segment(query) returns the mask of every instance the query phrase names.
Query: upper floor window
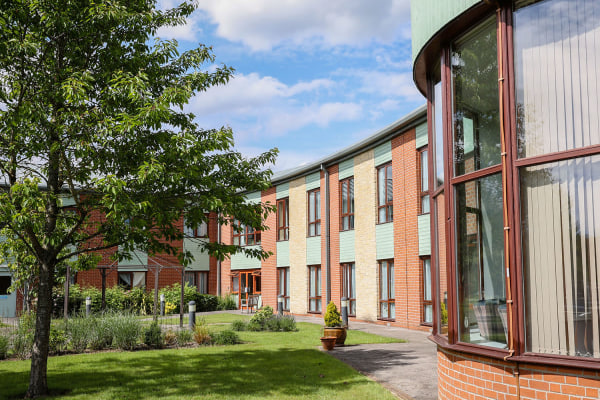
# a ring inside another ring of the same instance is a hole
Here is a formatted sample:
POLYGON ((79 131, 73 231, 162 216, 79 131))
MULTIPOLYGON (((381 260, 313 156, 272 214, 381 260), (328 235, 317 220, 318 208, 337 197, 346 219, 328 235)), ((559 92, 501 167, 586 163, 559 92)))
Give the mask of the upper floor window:
POLYGON ((277 201, 277 241, 285 241, 289 239, 289 198, 285 198, 277 201))
POLYGON ((428 169, 428 152, 427 147, 419 152, 419 166, 420 178, 419 182, 420 204, 420 214, 426 214, 430 212, 430 206, 429 185, 428 178, 429 180, 428 169))
POLYGON ((241 246, 252 245, 257 245, 261 243, 261 231, 257 230, 253 228, 240 223, 238 220, 234 220, 233 224, 234 224, 232 239, 233 244, 241 246))
POLYGON ((378 223, 384 223, 393 221, 393 188, 392 167, 392 163, 385 164, 377 169, 378 189, 378 223))
POLYGON ((319 236, 321 233, 320 225, 321 220, 321 216, 320 212, 321 210, 320 197, 320 189, 316 189, 308 192, 308 236, 319 236))
POLYGON ((205 220, 198 225, 197 226, 192 228, 193 227, 184 226, 184 237, 189 238, 208 238, 208 224, 205 220))
POLYGON ((340 181, 340 198, 341 202, 340 217, 340 230, 344 231, 354 229, 354 179, 355 178, 351 177, 340 181))

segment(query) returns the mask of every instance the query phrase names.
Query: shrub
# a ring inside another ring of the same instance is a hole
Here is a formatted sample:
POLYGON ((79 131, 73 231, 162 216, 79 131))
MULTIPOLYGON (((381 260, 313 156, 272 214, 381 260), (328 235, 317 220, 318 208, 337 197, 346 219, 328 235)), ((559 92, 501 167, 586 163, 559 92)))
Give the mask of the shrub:
POLYGON ((259 330, 264 330, 268 320, 272 318, 273 316, 273 311, 272 307, 268 306, 265 306, 260 310, 256 312, 252 318, 251 317, 250 323, 254 323, 259 325, 263 328, 259 330))
POLYGON ((153 321, 151 325, 144 330, 144 343, 149 346, 153 348, 160 348, 164 347, 164 343, 165 341, 160 327, 157 321, 153 321))
POLYGON ((231 324, 231 329, 234 331, 245 331, 247 327, 247 323, 245 321, 241 320, 233 320, 231 324))
POLYGON ((342 325, 341 317, 338 311, 337 307, 332 300, 327 306, 326 312, 324 318, 325 326, 330 327, 338 327, 342 325))
POLYGON ((98 317, 90 317, 90 329, 89 346, 95 350, 99 350, 107 348, 111 346, 113 342, 113 331, 111 325, 111 320, 105 315, 98 317))
POLYGON ((201 345, 206 345, 211 344, 212 340, 211 334, 206 323, 204 319, 201 319, 196 325, 194 329, 193 336, 195 342, 201 345))
POLYGON ((8 354, 9 344, 9 340, 8 336, 3 335, 5 334, 0 333, 0 360, 7 358, 8 354))
POLYGON ((213 335, 213 343, 220 345, 231 345, 241 343, 241 341, 238 335, 234 331, 230 330, 224 330, 213 335))
POLYGON ((271 331, 283 331, 287 332, 292 331, 296 331, 297 329, 295 319, 291 316, 285 315, 287 316, 274 316, 266 322, 266 328, 271 331))
POLYGON ((138 342, 142 329, 141 322, 132 315, 123 313, 116 313, 106 318, 109 321, 112 332, 113 339, 113 343, 117 348, 125 350, 132 350, 138 342))
POLYGON ((54 354, 62 352, 66 350, 66 346, 68 342, 68 337, 64 329, 61 329, 57 327, 51 327, 50 331, 49 344, 49 353, 54 354))
POLYGON ((191 331, 187 329, 182 329, 177 331, 176 332, 176 341, 177 341, 176 345, 178 346, 182 346, 192 342, 193 338, 193 336, 192 331, 191 331))
POLYGON ((67 324, 66 328, 73 350, 77 352, 83 352, 88 346, 93 337, 96 324, 95 318, 87 318, 80 314, 77 316, 70 319, 67 324))
POLYGON ((35 313, 29 312, 25 312, 19 319, 19 324, 13 340, 13 350, 16 356, 22 359, 26 359, 30 357, 33 347, 35 327, 35 321, 36 317, 35 313))
POLYGON ((264 325, 261 324, 255 321, 250 321, 246 326, 246 330, 255 332, 258 331, 262 331, 265 329, 264 325))
POLYGON ((196 302, 197 306, 197 311, 202 312, 216 311, 218 308, 219 301, 218 297, 214 295, 204 294, 198 294, 196 302))
POLYGON ((167 330, 164 334, 163 338, 165 346, 173 346, 178 345, 177 334, 177 333, 172 330, 167 330))
POLYGON ((237 303, 234 297, 231 293, 221 297, 218 297, 218 301, 217 308, 219 310, 233 310, 237 309, 237 303))

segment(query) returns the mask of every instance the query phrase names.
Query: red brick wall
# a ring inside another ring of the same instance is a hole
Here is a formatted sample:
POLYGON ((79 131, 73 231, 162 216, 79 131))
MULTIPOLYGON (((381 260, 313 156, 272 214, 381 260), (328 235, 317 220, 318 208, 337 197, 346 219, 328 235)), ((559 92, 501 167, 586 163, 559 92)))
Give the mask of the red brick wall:
MULTIPOLYGON (((339 181, 339 173, 338 164, 328 168, 330 185, 330 251, 331 273, 331 299, 339 309, 341 306, 340 300, 341 298, 341 274, 339 249, 340 247, 339 235, 340 221, 340 204, 339 181)), ((326 248, 322 247, 322 278, 323 285, 322 310, 325 311, 327 305, 325 293, 326 281, 326 276, 325 272, 326 268, 326 248)), ((321 201, 322 203, 322 212, 323 224, 325 220, 325 205, 326 203, 323 190, 321 201)))
MULTIPOLYGON (((277 232, 276 225, 276 213, 274 212, 269 214, 265 223, 270 229, 262 232, 261 237, 261 241, 262 249, 266 251, 270 251, 274 254, 266 260, 261 263, 261 296, 263 305, 269 305, 275 310, 277 306, 277 285, 276 254, 276 236, 277 232)), ((269 203, 276 206, 276 187, 271 188, 262 192, 261 199, 263 203, 269 203)))
MULTIPOLYGON (((208 289, 208 293, 211 294, 217 295, 217 259, 213 257, 210 257, 209 262, 208 289)), ((210 242, 218 242, 218 229, 217 214, 213 212, 209 213, 208 233, 210 242)))
MULTIPOLYGON (((225 260, 221 262, 221 292, 223 296, 232 292, 231 281, 231 262, 230 258, 226 258, 225 260)), ((231 224, 221 226, 221 239, 223 243, 228 244, 232 244, 232 228, 231 224)))
POLYGON ((600 377, 598 372, 574 368, 568 368, 544 366, 529 364, 521 364, 511 363, 480 356, 470 355, 438 348, 438 394, 440 400, 456 399, 485 400, 491 399, 504 400, 518 400, 517 390, 521 400, 585 400, 598 399, 600 394, 600 377))

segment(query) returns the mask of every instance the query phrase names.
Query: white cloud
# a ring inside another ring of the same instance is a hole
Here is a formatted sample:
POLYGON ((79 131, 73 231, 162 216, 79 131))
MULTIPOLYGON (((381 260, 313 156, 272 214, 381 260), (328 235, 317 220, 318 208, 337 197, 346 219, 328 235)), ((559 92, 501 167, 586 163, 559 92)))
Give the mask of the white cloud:
POLYGON ((392 43, 396 38, 406 36, 406 27, 409 23, 409 14, 410 4, 409 0, 380 0, 376 1, 354 0, 332 0, 325 2, 318 0, 203 0, 199 6, 217 26, 217 34, 222 37, 231 41, 243 43, 254 50, 269 50, 278 45, 285 44, 302 45, 308 42, 313 46, 319 44, 326 46, 349 45, 366 45, 373 42, 392 43))

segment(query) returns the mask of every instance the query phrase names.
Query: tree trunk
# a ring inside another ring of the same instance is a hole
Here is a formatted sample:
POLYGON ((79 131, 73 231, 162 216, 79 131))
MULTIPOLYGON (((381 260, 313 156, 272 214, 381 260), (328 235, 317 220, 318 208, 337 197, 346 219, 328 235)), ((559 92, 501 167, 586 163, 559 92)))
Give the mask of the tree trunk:
POLYGON ((30 378, 29 387, 26 396, 28 398, 36 398, 48 394, 47 375, 47 363, 49 348, 50 327, 52 311, 52 292, 54 273, 54 266, 47 263, 40 263, 39 268, 39 278, 38 299, 36 321, 36 326, 31 361, 30 378))

